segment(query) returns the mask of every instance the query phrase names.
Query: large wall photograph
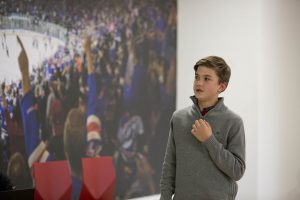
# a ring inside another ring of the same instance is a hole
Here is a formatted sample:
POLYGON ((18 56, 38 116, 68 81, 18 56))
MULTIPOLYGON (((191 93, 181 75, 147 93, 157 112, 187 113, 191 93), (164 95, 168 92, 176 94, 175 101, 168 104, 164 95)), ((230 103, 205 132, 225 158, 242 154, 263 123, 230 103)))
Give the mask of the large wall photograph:
POLYGON ((0 109, 0 171, 7 176, 16 189, 34 188, 34 178, 32 174, 32 166, 37 163, 67 160, 73 180, 81 181, 82 176, 81 157, 92 157, 111 156, 116 174, 115 199, 126 199, 159 193, 159 181, 169 130, 169 122, 176 105, 176 76, 177 0, 108 0, 0 0, 0 82, 1 86, 0 109))

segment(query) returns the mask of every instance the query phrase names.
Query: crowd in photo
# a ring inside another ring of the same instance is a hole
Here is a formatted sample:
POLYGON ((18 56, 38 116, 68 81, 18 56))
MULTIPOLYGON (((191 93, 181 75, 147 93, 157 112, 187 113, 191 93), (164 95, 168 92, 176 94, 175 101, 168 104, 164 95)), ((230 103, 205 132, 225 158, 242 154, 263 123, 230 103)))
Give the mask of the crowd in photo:
MULTIPOLYGON (((35 133, 27 131, 28 121, 22 111, 24 104, 24 85, 22 81, 7 82, 2 80, 1 89, 1 122, 0 160, 1 171, 6 174, 17 188, 23 188, 32 187, 32 178, 30 172, 32 162, 40 162, 66 159, 64 144, 65 131, 70 111, 77 109, 85 113, 86 128, 88 133, 90 128, 89 123, 97 118, 99 141, 87 143, 87 151, 94 149, 100 156, 105 155, 113 156, 116 173, 116 196, 120 199, 124 199, 158 193, 161 168, 168 135, 169 120, 175 108, 176 98, 176 18, 177 6, 174 0, 161 1, 155 0, 116 0, 112 1, 78 0, 51 1, 41 0, 11 1, 0 1, 0 16, 19 15, 34 18, 32 22, 38 26, 40 21, 45 21, 61 25, 67 29, 65 45, 59 47, 56 53, 36 66, 29 73, 30 90, 34 101, 25 109, 35 111, 36 127, 35 133), (89 73, 89 59, 84 44, 85 38, 89 41, 92 58, 93 74, 89 73), (44 143, 48 156, 43 153, 37 158, 32 159, 40 142, 44 143), (100 147, 99 151, 95 150, 95 146, 100 147), (92 114, 96 118, 89 118, 92 114)), ((40 41, 33 37, 32 48, 38 48, 40 41)))

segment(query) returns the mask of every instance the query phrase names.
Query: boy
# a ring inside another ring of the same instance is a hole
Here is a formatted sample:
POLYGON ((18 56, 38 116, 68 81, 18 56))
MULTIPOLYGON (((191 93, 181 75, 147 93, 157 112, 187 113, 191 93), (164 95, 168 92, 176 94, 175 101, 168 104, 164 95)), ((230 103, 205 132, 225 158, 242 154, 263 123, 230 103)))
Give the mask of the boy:
POLYGON ((231 73, 230 68, 222 58, 215 56, 209 56, 198 61, 194 66, 195 74, 195 78, 193 87, 195 95, 191 97, 193 102, 192 106, 174 112, 171 120, 169 136, 165 157, 162 170, 161 185, 161 200, 170 200, 174 194, 173 199, 180 200, 196 200, 200 199, 219 200, 234 200, 237 193, 237 186, 236 182, 243 176, 245 169, 245 137, 242 119, 224 105, 224 99, 217 96, 227 88, 231 73))

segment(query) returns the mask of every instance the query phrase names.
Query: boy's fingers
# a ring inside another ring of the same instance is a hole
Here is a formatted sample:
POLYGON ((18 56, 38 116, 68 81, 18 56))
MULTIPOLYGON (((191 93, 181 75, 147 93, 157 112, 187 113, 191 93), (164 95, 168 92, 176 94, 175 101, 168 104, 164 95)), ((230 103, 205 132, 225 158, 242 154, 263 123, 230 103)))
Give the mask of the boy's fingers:
POLYGON ((17 40, 22 50, 24 50, 24 47, 22 42, 18 35, 17 36, 17 40))
POLYGON ((205 123, 209 128, 210 126, 210 125, 206 120, 205 123))
POLYGON ((204 125, 205 125, 205 121, 203 119, 199 119, 198 122, 199 124, 204 125))
POLYGON ((197 130, 196 129, 195 123, 192 127, 193 130, 197 130))
POLYGON ((194 124, 197 128, 198 126, 199 128, 200 124, 199 120, 196 120, 194 124))

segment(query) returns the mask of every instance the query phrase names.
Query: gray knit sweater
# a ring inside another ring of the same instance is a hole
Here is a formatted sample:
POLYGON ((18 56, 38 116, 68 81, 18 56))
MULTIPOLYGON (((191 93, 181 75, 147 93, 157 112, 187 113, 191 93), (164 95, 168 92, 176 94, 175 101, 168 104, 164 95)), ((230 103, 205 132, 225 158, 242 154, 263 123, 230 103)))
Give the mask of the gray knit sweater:
POLYGON ((238 189, 236 182, 243 176, 245 169, 245 137, 243 123, 242 119, 236 114, 227 108, 223 102, 224 98, 219 98, 218 104, 203 117, 197 105, 197 100, 194 96, 190 98, 195 102, 192 106, 174 112, 171 120, 169 136, 165 157, 162 170, 161 185, 161 200, 170 200, 174 193, 174 199, 179 200, 234 200, 238 189), (200 118, 204 119, 209 123, 212 128, 213 133, 211 137, 204 142, 198 141, 191 133, 193 123, 200 118))

